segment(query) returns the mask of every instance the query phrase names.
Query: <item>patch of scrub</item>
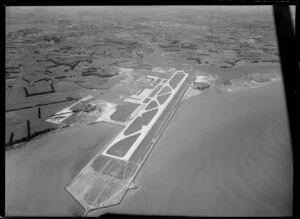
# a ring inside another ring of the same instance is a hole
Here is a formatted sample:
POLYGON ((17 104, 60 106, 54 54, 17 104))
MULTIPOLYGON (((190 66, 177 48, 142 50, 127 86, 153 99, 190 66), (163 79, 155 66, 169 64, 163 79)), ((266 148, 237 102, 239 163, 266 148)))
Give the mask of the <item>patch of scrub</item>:
POLYGON ((177 73, 177 74, 173 76, 171 80, 169 82, 170 86, 174 89, 175 89, 185 75, 181 73, 177 73))
POLYGON ((158 85, 152 92, 149 96, 150 97, 152 97, 157 94, 155 93, 159 93, 158 92, 162 87, 162 85, 158 85))
POLYGON ((226 85, 232 85, 231 81, 229 80, 223 80, 221 83, 221 84, 226 85))
POLYGON ((157 112, 159 110, 157 109, 153 109, 155 110, 148 111, 143 113, 142 115, 142 119, 143 125, 146 125, 144 126, 148 125, 157 112))
POLYGON ((157 97, 157 99, 160 105, 164 104, 165 102, 171 94, 172 93, 167 93, 169 94, 165 94, 157 97))
POLYGON ((142 114, 142 116, 137 117, 131 125, 125 130, 124 135, 129 135, 138 131, 141 130, 141 129, 143 125, 145 126, 149 124, 149 123, 155 115, 157 113, 158 109, 153 109, 155 110, 148 111, 142 114))
POLYGON ((152 101, 146 106, 145 110, 149 110, 157 107, 158 105, 156 101, 154 100, 152 101))
POLYGON ((116 110, 110 117, 112 120, 121 122, 125 122, 126 120, 131 114, 140 104, 134 103, 125 103, 127 104, 118 105, 116 108, 116 110))
POLYGON ((141 130, 142 126, 142 119, 140 116, 136 118, 125 131, 124 134, 125 135, 129 135, 138 131, 141 130))
POLYGON ((140 135, 140 133, 133 135, 129 137, 123 139, 113 145, 106 153, 112 155, 122 157, 125 155, 132 145, 137 139, 140 135))
POLYGON ((168 86, 166 86, 157 94, 160 95, 171 92, 173 90, 168 86))
POLYGON ((148 103, 150 100, 150 98, 146 98, 143 102, 144 103, 148 103))

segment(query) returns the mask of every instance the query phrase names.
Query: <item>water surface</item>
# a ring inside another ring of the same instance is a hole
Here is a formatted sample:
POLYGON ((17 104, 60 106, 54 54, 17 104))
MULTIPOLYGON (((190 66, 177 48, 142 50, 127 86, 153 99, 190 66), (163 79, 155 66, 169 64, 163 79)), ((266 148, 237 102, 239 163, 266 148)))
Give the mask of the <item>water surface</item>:
POLYGON ((42 137, 31 142, 23 148, 6 153, 5 162, 5 197, 6 215, 13 216, 34 216, 81 216, 83 209, 64 188, 78 173, 95 154, 98 151, 114 136, 122 129, 119 127, 104 123, 99 123, 91 126, 69 129, 55 134, 42 137))
POLYGON ((125 213, 171 215, 224 216, 287 216, 292 214, 292 173, 291 148, 287 118, 282 86, 282 82, 274 82, 262 87, 231 93, 224 93, 216 88, 211 89, 205 94, 190 98, 183 102, 157 144, 155 148, 135 181, 140 186, 138 190, 129 192, 120 206, 105 210, 110 212, 125 213))

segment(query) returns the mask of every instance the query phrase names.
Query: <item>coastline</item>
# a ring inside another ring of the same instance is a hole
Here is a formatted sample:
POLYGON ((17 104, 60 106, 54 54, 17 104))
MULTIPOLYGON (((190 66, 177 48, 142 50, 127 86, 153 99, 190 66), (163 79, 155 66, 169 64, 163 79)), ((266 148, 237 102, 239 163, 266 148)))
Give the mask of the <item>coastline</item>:
POLYGON ((6 208, 5 207, 6 214, 15 215, 44 215, 61 216, 82 215, 73 212, 80 212, 81 206, 64 190, 64 186, 74 177, 96 152, 105 146, 108 141, 121 131, 121 127, 105 123, 98 123, 94 126, 82 127, 78 127, 60 132, 37 139, 14 153, 10 153, 6 154, 5 162, 6 166, 5 175, 6 194, 5 198, 6 208))
MULTIPOLYGON (((256 88, 267 84, 273 82, 273 80, 269 81, 270 82, 259 83, 255 83, 251 85, 242 86, 236 85, 234 83, 229 86, 220 85, 222 86, 220 86, 218 80, 222 77, 218 74, 214 74, 217 72, 211 71, 213 72, 206 71, 208 72, 203 72, 204 75, 211 77, 215 77, 214 82, 215 82, 211 87, 217 85, 221 90, 229 92, 233 92, 252 88, 256 88)), ((55 133, 63 131, 63 130, 73 128, 73 127, 88 126, 95 123, 90 123, 90 124, 70 126, 63 127, 59 127, 45 133, 39 134, 28 141, 26 140, 23 142, 14 144, 5 148, 6 153, 7 152, 12 150, 14 151, 19 149, 20 148, 26 147, 27 144, 35 140, 44 136, 51 135, 55 133)), ((183 100, 187 99, 194 96, 198 95, 204 92, 206 90, 201 90, 203 91, 192 89, 190 86, 186 92, 183 98, 183 100)), ((261 61, 256 63, 239 61, 237 66, 240 67, 247 67, 247 65, 252 65, 252 64, 256 65, 263 64, 269 64, 273 65, 275 63, 273 62, 267 62, 261 61)), ((212 68, 217 68, 224 71, 224 68, 223 68, 212 65, 202 64, 200 64, 199 67, 201 70, 201 67, 212 68)), ((227 71, 231 70, 234 71, 235 67, 231 68, 227 68, 225 69, 227 71)), ((236 77, 229 80, 232 82, 233 80, 237 81, 236 77)), ((237 79, 243 80, 244 75, 242 77, 237 79)), ((156 50, 154 52, 158 53, 160 51, 156 50)), ((266 73, 262 73, 260 74, 264 74, 266 73)), ((252 74, 254 73, 249 73, 252 74)))
MULTIPOLYGON (((5 195, 5 214, 9 217, 99 217, 106 214, 175 216, 242 217, 293 216, 293 151, 290 126, 290 118, 286 101, 286 90, 272 6, 213 6, 205 7, 194 5, 181 7, 174 5, 144 7, 139 5, 128 6, 80 6, 22 7, 6 7, 5 73, 5 195)), ((295 30, 295 7, 289 6, 295 30)))
MULTIPOLYGON (((97 123, 106 123, 105 121, 100 121, 96 122, 92 122, 87 124, 79 124, 67 126, 61 127, 59 127, 53 130, 43 133, 32 138, 28 141, 26 141, 12 145, 8 147, 5 147, 5 153, 15 152, 25 147, 29 144, 44 137, 53 135, 57 133, 64 132, 62 131, 70 130, 81 127, 87 127, 93 125, 94 125, 97 123)), ((111 124, 112 123, 107 123, 109 124, 111 124)), ((117 124, 116 126, 118 126, 117 124)))

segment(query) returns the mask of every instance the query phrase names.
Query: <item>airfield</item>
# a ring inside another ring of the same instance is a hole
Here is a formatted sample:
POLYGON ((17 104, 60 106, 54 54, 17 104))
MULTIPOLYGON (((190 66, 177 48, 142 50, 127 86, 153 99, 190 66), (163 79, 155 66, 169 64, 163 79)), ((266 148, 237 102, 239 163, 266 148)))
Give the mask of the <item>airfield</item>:
POLYGON ((167 123, 169 118, 188 87, 186 81, 189 75, 182 71, 174 73, 169 79, 160 79, 155 88, 151 90, 146 89, 137 96, 131 97, 136 103, 140 103, 143 107, 116 137, 105 147, 94 156, 91 160, 65 188, 85 209, 85 214, 93 210, 119 204, 129 189, 137 188, 133 181, 139 170, 143 165, 154 146, 158 138, 162 131, 162 127, 167 123))
POLYGON ((39 7, 26 11, 24 7, 6 7, 5 74, 6 83, 5 114, 5 214, 11 216, 65 216, 99 216, 107 213, 153 215, 200 216, 291 216, 293 207, 293 169, 290 137, 278 47, 275 32, 274 20, 270 9, 254 10, 232 10, 195 7, 110 7, 79 10, 69 7, 39 7))

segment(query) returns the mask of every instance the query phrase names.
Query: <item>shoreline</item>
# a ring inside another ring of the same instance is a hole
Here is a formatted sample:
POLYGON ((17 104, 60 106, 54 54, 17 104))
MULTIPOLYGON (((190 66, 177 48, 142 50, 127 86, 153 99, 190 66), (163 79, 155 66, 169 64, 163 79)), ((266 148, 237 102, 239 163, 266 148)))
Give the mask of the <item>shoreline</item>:
MULTIPOLYGON (((264 86, 272 82, 276 81, 281 80, 281 77, 277 80, 277 78, 273 80, 271 79, 270 81, 261 83, 253 82, 253 86, 249 85, 241 85, 235 84, 235 81, 239 81, 237 82, 243 81, 245 76, 236 79, 234 78, 230 79, 231 85, 221 85, 220 87, 220 83, 216 84, 214 83, 211 87, 217 86, 219 88, 224 91, 229 92, 234 92, 252 88, 256 88, 259 87, 264 86), (234 82, 231 81, 234 80, 234 82)), ((43 137, 49 135, 66 130, 66 129, 73 128, 95 124, 95 122, 91 122, 93 123, 86 124, 82 124, 71 126, 73 125, 62 127, 54 128, 54 130, 49 131, 45 133, 40 134, 34 137, 28 141, 26 140, 22 142, 10 145, 10 146, 5 147, 5 152, 11 151, 15 151, 24 147, 29 143, 35 140, 43 137)), ((185 93, 183 97, 183 101, 192 97, 200 94, 207 89, 202 90, 198 90, 194 89, 190 86, 185 93)), ((270 64, 279 63, 277 62, 261 61, 256 63, 248 62, 243 62, 238 65, 238 67, 241 67, 248 64, 270 64)), ((209 73, 201 71, 205 75, 213 77, 217 76, 216 77, 214 81, 215 82, 221 77, 213 73, 209 73)), ((204 64, 200 64, 200 68, 202 66, 217 68, 220 69, 224 69, 224 68, 212 65, 204 64)), ((226 68, 226 70, 234 70, 234 68, 226 68)), ((264 73, 259 73, 262 74, 266 74, 264 73)))
POLYGON ((201 66, 214 67, 215 67, 219 69, 234 70, 240 67, 241 67, 246 64, 246 65, 249 64, 255 64, 253 65, 260 64, 280 64, 280 61, 260 61, 256 62, 250 61, 239 61, 237 62, 233 65, 230 67, 222 67, 222 65, 217 65, 216 63, 216 65, 209 63, 203 63, 199 64, 200 68, 201 66))
POLYGON ((229 84, 226 84, 222 83, 222 77, 221 77, 217 75, 204 72, 201 71, 201 75, 204 75, 212 78, 211 79, 210 81, 211 85, 207 88, 203 89, 194 89, 192 83, 186 92, 183 98, 183 100, 185 100, 191 97, 196 96, 202 93, 206 90, 212 87, 214 87, 218 88, 223 91, 229 92, 233 92, 251 89, 252 88, 256 88, 264 86, 273 82, 280 81, 282 80, 282 76, 276 73, 251 73, 243 76, 239 78, 233 78, 229 80, 229 84), (258 81, 260 80, 268 80, 266 81, 258 81))
MULTIPOLYGON (((10 146, 6 147, 5 148, 5 154, 11 152, 15 152, 20 150, 21 149, 25 148, 27 145, 28 144, 33 142, 43 137, 45 137, 49 135, 53 135, 54 134, 59 133, 66 130, 71 130, 75 128, 91 126, 103 121, 99 121, 97 122, 93 122, 86 124, 82 124, 71 126, 73 125, 69 126, 60 127, 45 133, 43 133, 34 137, 28 141, 26 141, 14 144, 10 146)), ((111 124, 110 122, 109 124, 111 124)))
POLYGON ((80 170, 97 151, 102 149, 114 135, 120 132, 121 128, 107 123, 105 124, 95 124, 95 126, 81 127, 67 130, 40 139, 27 145, 27 147, 14 153, 9 152, 6 156, 5 160, 6 164, 6 185, 7 189, 6 202, 6 211, 11 215, 19 214, 32 215, 47 215, 76 216, 83 210, 72 197, 65 192, 64 187, 80 170))

